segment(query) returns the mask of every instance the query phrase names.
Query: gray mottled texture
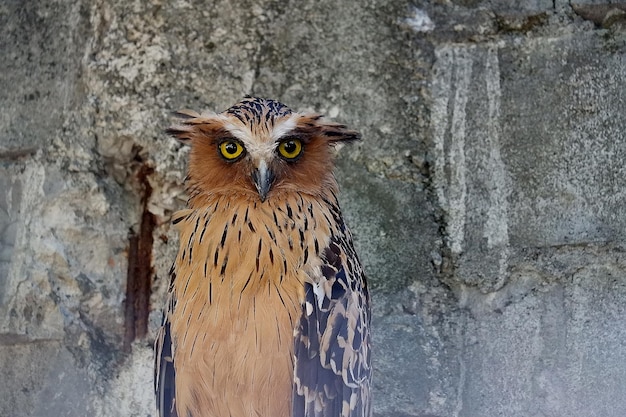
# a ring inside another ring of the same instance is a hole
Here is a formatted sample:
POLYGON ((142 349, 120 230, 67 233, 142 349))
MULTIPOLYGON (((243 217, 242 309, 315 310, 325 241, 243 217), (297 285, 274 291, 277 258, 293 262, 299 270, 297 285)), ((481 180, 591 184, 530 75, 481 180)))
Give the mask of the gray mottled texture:
POLYGON ((340 199, 370 279, 374 303, 375 416, 384 417, 521 417, 576 416, 621 417, 626 415, 626 248, 626 169, 626 31, 625 6, 597 1, 369 1, 212 1, 58 1, 25 2, 10 0, 0 4, 0 348, 0 415, 22 417, 73 416, 155 416, 152 394, 152 344, 178 239, 168 220, 185 201, 182 183, 188 150, 162 133, 171 111, 182 108, 223 110, 247 93, 275 98, 298 110, 318 110, 363 132, 364 141, 340 150, 337 173, 342 191, 340 199), (154 215, 151 306, 147 336, 125 345, 125 299, 131 235, 139 232, 143 210, 154 215))

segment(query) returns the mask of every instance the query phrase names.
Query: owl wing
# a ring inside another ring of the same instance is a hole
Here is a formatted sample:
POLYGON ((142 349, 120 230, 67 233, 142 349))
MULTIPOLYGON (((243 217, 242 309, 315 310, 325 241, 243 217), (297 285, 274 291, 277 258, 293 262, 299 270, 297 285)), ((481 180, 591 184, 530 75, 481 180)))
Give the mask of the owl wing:
POLYGON ((178 417, 175 405, 175 372, 173 358, 173 348, 170 331, 169 312, 173 310, 174 302, 173 295, 170 293, 168 304, 168 311, 164 314, 163 325, 160 329, 155 342, 155 363, 154 384, 156 399, 157 412, 159 417, 178 417))
POLYGON ((356 254, 348 231, 342 225, 346 235, 332 237, 327 248, 322 251, 323 262, 318 276, 312 277, 315 284, 306 284, 304 310, 295 333, 295 350, 293 406, 293 417, 367 417, 371 416, 370 403, 371 369, 370 350, 370 317, 369 296, 363 271, 356 254))

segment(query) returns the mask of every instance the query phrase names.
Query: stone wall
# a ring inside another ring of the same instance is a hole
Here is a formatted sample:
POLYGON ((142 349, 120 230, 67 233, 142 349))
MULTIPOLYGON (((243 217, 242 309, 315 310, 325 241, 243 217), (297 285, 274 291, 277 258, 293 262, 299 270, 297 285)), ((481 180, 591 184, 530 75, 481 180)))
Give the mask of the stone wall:
POLYGON ((529 416, 626 416, 626 168, 626 5, 597 2, 478 0, 418 1, 200 1, 8 0, 0 5, 0 352, 0 416, 153 416, 152 349, 177 238, 169 223, 172 212, 184 205, 183 179, 187 149, 163 134, 173 110, 183 108, 223 110, 246 94, 277 98, 295 109, 315 109, 362 131, 364 141, 341 150, 337 173, 342 190, 341 203, 370 277, 374 304, 375 415, 380 417, 529 416))

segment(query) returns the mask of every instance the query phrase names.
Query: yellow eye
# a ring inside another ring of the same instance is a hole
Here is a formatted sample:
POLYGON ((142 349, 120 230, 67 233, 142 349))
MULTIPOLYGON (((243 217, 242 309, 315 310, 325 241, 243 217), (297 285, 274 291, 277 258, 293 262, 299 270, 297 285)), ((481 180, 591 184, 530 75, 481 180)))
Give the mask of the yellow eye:
POLYGON ((232 140, 227 140, 219 143, 219 149, 221 154, 225 159, 229 161, 233 161, 242 156, 244 152, 244 148, 239 142, 232 140))
POLYGON ((297 139, 287 139, 280 142, 278 146, 278 150, 281 156, 286 159, 291 160, 295 159, 301 155, 303 149, 301 141, 297 139))

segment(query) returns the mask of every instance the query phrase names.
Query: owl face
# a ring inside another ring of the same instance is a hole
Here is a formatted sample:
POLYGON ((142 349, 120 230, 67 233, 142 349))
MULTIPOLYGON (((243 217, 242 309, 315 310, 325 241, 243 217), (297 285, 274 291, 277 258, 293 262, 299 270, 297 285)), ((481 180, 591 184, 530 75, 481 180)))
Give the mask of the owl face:
POLYGON ((351 141, 359 138, 358 133, 348 130, 343 125, 325 121, 318 114, 298 114, 276 100, 248 97, 220 114, 201 115, 191 112, 179 112, 185 119, 167 131, 181 140, 191 144, 189 179, 193 191, 208 195, 219 194, 235 194, 262 202, 289 192, 302 192, 320 196, 326 188, 334 185, 332 145, 340 141, 351 141))

